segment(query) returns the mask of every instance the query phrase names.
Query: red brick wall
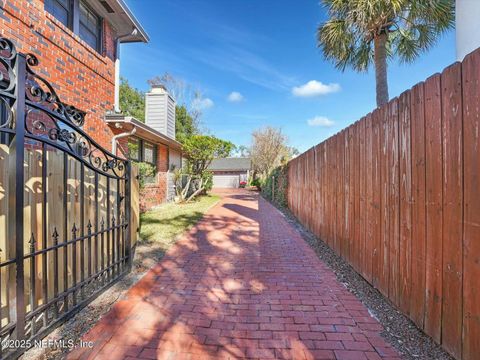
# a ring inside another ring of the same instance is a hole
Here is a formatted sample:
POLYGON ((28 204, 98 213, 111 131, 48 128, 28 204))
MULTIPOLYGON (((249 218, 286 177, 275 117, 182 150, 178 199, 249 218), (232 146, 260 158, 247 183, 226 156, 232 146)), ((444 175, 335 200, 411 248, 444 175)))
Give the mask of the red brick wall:
MULTIPOLYGON (((157 144, 156 164, 157 170, 157 184, 146 184, 140 191, 140 210, 143 212, 161 204, 167 201, 167 182, 168 160, 168 146, 160 144, 157 144)), ((117 140, 117 155, 122 156, 127 155, 128 145, 128 137, 124 137, 117 140)), ((114 128, 112 130, 114 134, 119 134, 125 132, 125 129, 120 129, 114 128)))
POLYGON ((140 211, 143 212, 148 210, 165 202, 167 197, 167 172, 158 172, 157 177, 157 184, 146 184, 140 191, 140 211))
POLYGON ((50 14, 44 10, 43 0, 0 0, 0 35, 10 39, 16 44, 17 50, 26 53, 32 53, 38 57, 40 64, 37 68, 37 72, 51 82, 63 102, 73 105, 87 112, 84 130, 103 146, 110 150, 112 132, 104 121, 105 111, 113 109, 114 97, 114 83, 115 33, 108 23, 104 22, 103 54, 100 54, 90 47, 76 35, 57 20, 50 14))
POLYGON ((140 207, 141 211, 145 211, 155 206, 157 206, 165 202, 167 198, 167 182, 168 160, 168 147, 164 145, 157 144, 157 159, 156 163, 157 167, 157 184, 146 184, 144 188, 140 190, 140 207))

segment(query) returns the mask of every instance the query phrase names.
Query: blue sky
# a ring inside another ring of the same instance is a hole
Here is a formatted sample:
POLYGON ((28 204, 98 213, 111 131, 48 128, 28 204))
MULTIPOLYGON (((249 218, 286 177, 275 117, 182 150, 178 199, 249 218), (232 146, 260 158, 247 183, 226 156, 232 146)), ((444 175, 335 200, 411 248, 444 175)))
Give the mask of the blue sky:
MULTIPOLYGON (((128 0, 128 5, 150 35, 151 41, 147 44, 125 44, 122 48, 122 74, 138 89, 148 90, 147 79, 168 72, 200 89, 207 100, 201 123, 210 133, 239 145, 249 145, 252 130, 267 125, 278 127, 288 136, 290 144, 303 152, 360 118, 375 107, 375 86, 373 69, 367 73, 340 72, 330 63, 325 61, 316 46, 315 33, 319 24, 326 19, 325 9, 315 0, 128 0)), ((442 37, 435 48, 410 65, 389 63, 389 81, 391 98, 395 96, 455 61, 454 31, 442 37)))

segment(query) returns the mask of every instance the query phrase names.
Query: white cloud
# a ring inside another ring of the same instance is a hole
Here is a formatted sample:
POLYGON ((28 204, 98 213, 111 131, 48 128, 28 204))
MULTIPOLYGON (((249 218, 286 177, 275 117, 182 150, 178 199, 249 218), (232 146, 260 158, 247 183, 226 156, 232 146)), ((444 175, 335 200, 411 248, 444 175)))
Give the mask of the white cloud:
POLYGON ((236 91, 233 91, 228 95, 227 100, 231 102, 240 102, 244 100, 244 98, 242 94, 236 91))
POLYGON ((335 124, 333 120, 331 120, 326 117, 321 116, 317 116, 313 118, 307 120, 308 125, 311 126, 330 127, 334 125, 335 124))
POLYGON ((195 98, 192 103, 192 107, 199 110, 204 110, 210 108, 214 106, 214 101, 209 98, 195 98))
POLYGON ((297 87, 293 87, 292 94, 297 97, 312 97, 324 95, 340 91, 340 85, 335 83, 325 84, 319 81, 311 80, 305 84, 297 87))

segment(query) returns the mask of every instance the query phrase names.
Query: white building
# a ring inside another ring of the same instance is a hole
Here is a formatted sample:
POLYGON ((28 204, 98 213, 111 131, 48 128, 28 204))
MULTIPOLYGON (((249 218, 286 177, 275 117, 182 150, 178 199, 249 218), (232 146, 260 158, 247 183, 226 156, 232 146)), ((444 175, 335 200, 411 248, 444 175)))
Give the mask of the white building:
POLYGON ((456 48, 457 60, 460 61, 469 53, 480 47, 480 0, 456 0, 456 48))

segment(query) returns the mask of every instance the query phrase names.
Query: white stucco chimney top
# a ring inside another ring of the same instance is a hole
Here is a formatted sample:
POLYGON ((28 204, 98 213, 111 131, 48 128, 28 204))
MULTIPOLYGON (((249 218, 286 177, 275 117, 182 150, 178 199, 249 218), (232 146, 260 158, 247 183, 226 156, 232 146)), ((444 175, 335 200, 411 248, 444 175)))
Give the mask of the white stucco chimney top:
POLYGON ((175 111, 176 103, 174 98, 169 93, 165 86, 161 85, 154 85, 149 92, 146 93, 145 98, 145 123, 149 126, 163 134, 175 140, 175 111))

